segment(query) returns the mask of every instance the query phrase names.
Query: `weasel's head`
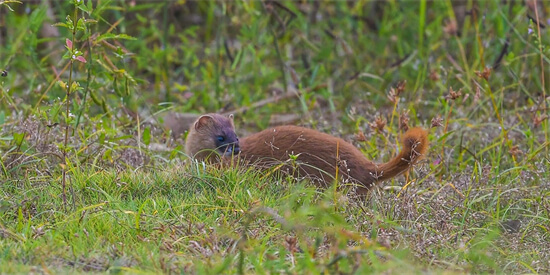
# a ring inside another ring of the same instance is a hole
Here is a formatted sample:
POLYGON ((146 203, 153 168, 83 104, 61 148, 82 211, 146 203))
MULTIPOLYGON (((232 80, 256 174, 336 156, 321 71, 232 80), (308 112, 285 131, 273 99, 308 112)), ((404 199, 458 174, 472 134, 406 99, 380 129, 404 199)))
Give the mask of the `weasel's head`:
POLYGON ((228 157, 238 154, 240 152, 239 141, 235 131, 233 120, 233 115, 225 116, 217 114, 206 114, 198 118, 192 126, 187 137, 186 146, 186 153, 196 159, 204 160, 213 155, 228 157))

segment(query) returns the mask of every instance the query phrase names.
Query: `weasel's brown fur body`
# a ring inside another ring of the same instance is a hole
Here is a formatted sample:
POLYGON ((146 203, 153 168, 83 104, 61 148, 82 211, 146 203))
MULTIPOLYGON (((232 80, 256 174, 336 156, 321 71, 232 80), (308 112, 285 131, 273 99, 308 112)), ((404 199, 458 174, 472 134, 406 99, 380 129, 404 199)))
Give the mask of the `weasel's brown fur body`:
POLYGON ((361 188, 357 191, 361 193, 371 188, 374 183, 392 178, 407 170, 426 153, 428 146, 427 132, 420 128, 413 128, 406 132, 402 138, 403 148, 401 152, 387 163, 377 164, 367 159, 359 149, 342 139, 311 129, 294 126, 280 126, 256 133, 240 140, 241 157, 263 166, 271 166, 290 159, 289 155, 296 155, 300 175, 309 177, 320 186, 332 183, 336 175, 336 167, 338 167, 338 175, 346 182, 359 184, 361 188))
MULTIPOLYGON (((386 180, 396 176, 407 170, 428 151, 428 134, 426 130, 419 128, 412 128, 404 134, 402 140, 403 148, 399 154, 386 163, 377 164, 367 159, 359 149, 342 139, 311 129, 295 126, 279 126, 262 131, 239 140, 233 153, 240 152, 239 157, 249 163, 266 168, 274 167, 284 162, 284 168, 292 169, 294 164, 300 176, 307 177, 318 185, 325 186, 333 182, 336 175, 346 182, 359 185, 358 193, 363 193, 369 189, 377 182, 386 180), (295 164, 290 161, 290 155, 297 156, 295 164), (336 171, 338 166, 338 176, 336 171)), ((222 119, 214 122, 208 131, 197 132, 197 127, 191 128, 186 145, 187 153, 201 159, 205 156, 196 152, 217 148, 211 143, 200 142, 196 140, 209 140, 215 131, 215 127, 222 127, 226 133, 234 124, 222 119), (228 125, 219 125, 225 122, 228 125)), ((200 117, 195 126, 201 121, 200 117)))

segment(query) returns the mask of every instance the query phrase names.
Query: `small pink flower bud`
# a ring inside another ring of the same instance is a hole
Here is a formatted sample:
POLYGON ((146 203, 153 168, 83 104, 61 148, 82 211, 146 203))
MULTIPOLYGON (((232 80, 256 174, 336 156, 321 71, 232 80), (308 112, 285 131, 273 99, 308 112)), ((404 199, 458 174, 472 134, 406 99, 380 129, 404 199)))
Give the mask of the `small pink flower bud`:
POLYGON ((87 62, 85 58, 83 56, 79 56, 75 59, 83 63, 86 63, 87 62))

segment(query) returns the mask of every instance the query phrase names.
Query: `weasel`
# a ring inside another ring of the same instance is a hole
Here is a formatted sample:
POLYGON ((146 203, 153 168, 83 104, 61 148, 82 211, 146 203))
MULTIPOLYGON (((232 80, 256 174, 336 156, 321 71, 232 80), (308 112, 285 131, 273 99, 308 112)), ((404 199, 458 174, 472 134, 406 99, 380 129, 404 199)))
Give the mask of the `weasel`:
POLYGON ((422 157, 428 151, 428 132, 420 128, 412 128, 405 133, 402 138, 403 148, 399 154, 386 163, 377 164, 367 159, 359 149, 342 139, 311 129, 295 126, 279 126, 262 131, 239 140, 234 132, 232 117, 228 118, 218 115, 209 114, 199 118, 191 128, 187 140, 186 147, 187 153, 200 160, 204 159, 200 152, 215 149, 223 156, 238 155, 249 163, 265 168, 274 167, 284 162, 289 165, 285 166, 292 169, 291 155, 296 156, 297 171, 300 176, 309 177, 317 186, 325 186, 333 182, 337 175, 345 182, 359 185, 357 192, 361 194, 369 190, 375 183, 392 178, 406 171, 422 157), (215 143, 221 134, 225 133, 224 140, 233 142, 229 150, 227 145, 219 145, 215 143), (210 127, 204 128, 208 119, 210 127))
POLYGON ((215 162, 220 160, 220 157, 229 157, 234 154, 238 154, 240 150, 239 145, 239 141, 235 131, 233 120, 233 116, 226 117, 218 114, 207 114, 199 117, 190 127, 185 146, 185 152, 191 157, 200 160, 205 160, 211 162, 215 162))

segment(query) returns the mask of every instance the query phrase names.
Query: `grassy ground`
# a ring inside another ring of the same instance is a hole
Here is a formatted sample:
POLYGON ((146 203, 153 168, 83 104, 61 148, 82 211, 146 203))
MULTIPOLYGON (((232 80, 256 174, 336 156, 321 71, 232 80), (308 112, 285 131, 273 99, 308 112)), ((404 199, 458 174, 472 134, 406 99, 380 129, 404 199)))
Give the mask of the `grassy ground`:
POLYGON ((50 7, 31 1, 0 1, 0 165, 0 273, 74 273, 97 272, 150 273, 487 273, 550 273, 550 176, 548 106, 550 65, 549 36, 550 5, 545 2, 461 1, 289 1, 271 2, 249 1, 51 1, 50 7), (430 128, 431 151, 412 172, 382 185, 362 199, 338 188, 317 189, 297 179, 272 175, 244 167, 222 168, 189 161, 182 150, 183 137, 172 138, 162 121, 168 112, 195 113, 215 112, 234 113, 239 135, 255 132, 279 121, 303 125, 347 139, 363 150, 368 158, 382 162, 398 152, 398 137, 409 125, 430 128))

